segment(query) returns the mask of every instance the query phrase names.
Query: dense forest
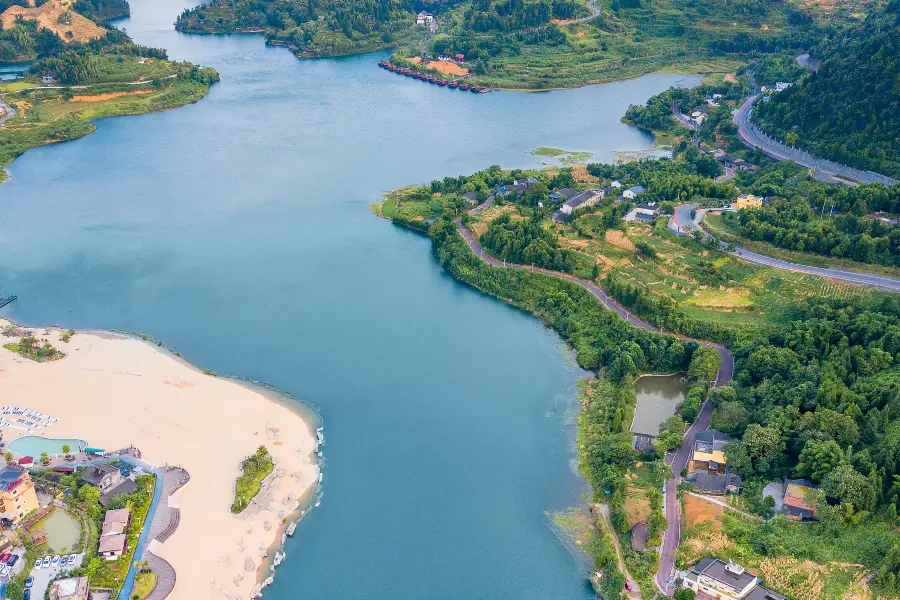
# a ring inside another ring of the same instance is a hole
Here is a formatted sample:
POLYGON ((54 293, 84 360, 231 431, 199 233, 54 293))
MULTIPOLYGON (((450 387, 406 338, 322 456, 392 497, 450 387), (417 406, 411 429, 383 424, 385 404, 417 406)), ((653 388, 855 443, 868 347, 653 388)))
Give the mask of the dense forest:
POLYGON ((481 244, 495 256, 507 262, 532 265, 553 270, 568 272, 572 270, 572 262, 567 251, 560 249, 553 234, 543 227, 541 218, 521 219, 512 219, 508 213, 490 222, 487 232, 480 238, 481 244))
POLYGON ((766 130, 782 140, 792 131, 798 137, 797 145, 819 156, 830 158, 842 163, 900 178, 900 144, 897 137, 900 130, 900 69, 897 59, 900 54, 900 2, 893 0, 883 10, 875 12, 859 25, 845 30, 820 44, 812 53, 821 60, 820 68, 784 91, 773 95, 769 101, 760 103, 754 111, 754 119, 766 130))
POLYGON ((75 11, 92 20, 98 23, 103 23, 110 20, 130 16, 130 7, 127 0, 78 0, 71 6, 75 11))
POLYGON ((890 266, 900 266, 900 228, 871 219, 862 218, 863 210, 854 210, 850 214, 823 217, 804 200, 778 199, 758 210, 741 211, 738 221, 741 235, 749 239, 766 242, 785 249, 809 252, 871 264, 890 266))

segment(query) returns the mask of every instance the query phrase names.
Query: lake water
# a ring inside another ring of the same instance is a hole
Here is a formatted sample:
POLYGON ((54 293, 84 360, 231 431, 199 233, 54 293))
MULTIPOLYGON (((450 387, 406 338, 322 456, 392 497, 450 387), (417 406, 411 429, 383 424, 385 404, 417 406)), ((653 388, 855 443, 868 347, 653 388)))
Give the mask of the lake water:
POLYGON ((687 384, 687 377, 683 374, 656 376, 643 376, 638 378, 635 383, 637 404, 631 429, 632 433, 641 433, 655 435, 659 434, 659 425, 669 417, 675 414, 676 406, 684 400, 687 384))
POLYGON ((82 525, 79 521, 62 509, 56 508, 48 515, 42 519, 31 528, 31 532, 43 529, 47 535, 47 542, 36 547, 37 555, 71 552, 77 552, 81 548, 76 548, 82 532, 82 525))
POLYGON ((165 113, 100 121, 96 133, 74 142, 29 151, 10 167, 11 179, 0 187, 0 293, 20 296, 4 313, 24 323, 143 331, 160 338, 201 367, 268 382, 319 407, 326 430, 324 497, 288 542, 287 556, 266 599, 331 598, 546 600, 588 598, 583 567, 557 540, 546 513, 577 504, 583 487, 572 465, 575 381, 581 374, 559 340, 532 318, 452 280, 431 256, 429 240, 373 217, 368 208, 385 190, 496 165, 535 166, 530 150, 541 145, 589 151, 608 161, 616 150, 647 149, 649 137, 618 122, 625 109, 674 84, 697 80, 669 74, 563 92, 464 94, 399 77, 376 67, 381 55, 303 62, 253 36, 188 37, 172 31, 173 20, 192 0, 132 0, 132 18, 121 22, 138 43, 166 47, 171 57, 217 67, 223 79, 201 103, 165 113))

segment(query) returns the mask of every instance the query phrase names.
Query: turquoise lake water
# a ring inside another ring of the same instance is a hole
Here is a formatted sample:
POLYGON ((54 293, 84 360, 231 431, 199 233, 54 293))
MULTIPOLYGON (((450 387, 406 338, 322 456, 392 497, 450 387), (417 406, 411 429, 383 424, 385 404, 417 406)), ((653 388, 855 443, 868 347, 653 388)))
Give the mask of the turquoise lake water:
POLYGON ((325 422, 324 499, 299 526, 266 599, 441 599, 548 600, 588 598, 584 566, 558 542, 547 514, 579 503, 584 487, 573 469, 574 384, 581 373, 557 337, 528 316, 454 281, 438 267, 426 239, 373 217, 368 208, 385 190, 496 165, 524 167, 537 164, 528 151, 542 145, 592 152, 609 161, 617 150, 647 149, 650 137, 618 122, 627 107, 678 83, 695 83, 697 78, 663 75, 563 92, 464 94, 395 76, 375 66, 381 55, 303 62, 253 36, 190 37, 173 32, 172 21, 188 3, 177 0, 132 0, 133 17, 121 23, 139 43, 168 48, 170 56, 216 67, 223 79, 201 103, 165 113, 100 121, 98 132, 74 142, 29 151, 10 167, 11 179, 0 188, 0 294, 15 293, 20 299, 3 312, 24 323, 143 331, 160 338, 201 367, 268 382, 317 406, 325 422))
POLYGON ((9 443, 8 449, 13 452, 17 453, 24 456, 40 457, 42 452, 46 452, 50 455, 61 454, 63 445, 70 445, 70 452, 77 452, 83 449, 86 445, 86 441, 78 439, 56 438, 46 438, 38 436, 26 436, 14 440, 9 443))

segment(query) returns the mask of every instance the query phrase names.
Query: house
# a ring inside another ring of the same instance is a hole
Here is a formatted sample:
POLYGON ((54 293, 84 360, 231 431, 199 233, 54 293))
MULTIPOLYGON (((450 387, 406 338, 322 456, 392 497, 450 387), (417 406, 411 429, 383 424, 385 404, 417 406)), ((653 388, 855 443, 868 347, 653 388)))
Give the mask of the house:
POLYGON ((696 564, 683 580, 682 585, 706 597, 727 600, 786 600, 786 598, 760 585, 757 577, 747 571, 741 566, 730 561, 726 563, 720 559, 706 558, 696 564))
POLYGON ((620 181, 614 180, 610 183, 610 187, 617 189, 621 189, 624 185, 619 182, 620 181))
POLYGON ((641 552, 645 550, 649 537, 649 530, 647 524, 643 522, 639 522, 634 525, 631 531, 631 549, 636 552, 641 552))
POLYGON ((416 21, 416 25, 422 26, 427 25, 432 25, 434 21, 434 18, 432 14, 426 11, 421 11, 417 16, 416 21))
POLYGON ((574 213, 577 209, 594 205, 604 198, 600 190, 591 189, 580 193, 574 196, 565 202, 560 209, 563 214, 570 215, 574 213))
POLYGON ((98 555, 109 560, 115 560, 124 555, 126 546, 128 525, 130 525, 130 509, 124 507, 123 509, 111 510, 105 514, 99 542, 98 555))
POLYGON ((648 203, 643 203, 638 205, 633 209, 634 219, 642 221, 651 221, 660 214, 660 206, 655 202, 648 203))
POLYGON ((98 488, 101 494, 105 494, 120 484, 122 480, 122 475, 118 468, 105 464, 100 463, 86 468, 81 474, 82 480, 88 484, 98 488))
POLYGON ((727 461, 725 451, 727 444, 732 441, 731 437, 716 430, 708 430, 696 434, 691 459, 688 464, 688 472, 703 471, 710 473, 725 474, 727 461))
POLYGON ((627 199, 635 199, 639 195, 648 191, 642 186, 639 185, 628 188, 621 195, 627 199))
POLYGON ((697 125, 701 125, 709 116, 709 114, 703 111, 695 110, 690 115, 692 121, 696 123, 697 125))
POLYGON ((581 192, 575 189, 569 188, 564 188, 554 192, 549 195, 550 200, 554 202, 564 202, 579 194, 581 192))
POLYGON ((763 204, 763 198, 755 196, 751 194, 742 194, 730 205, 737 210, 742 210, 746 208, 761 208, 763 204))
POLYGON ((477 192, 472 191, 474 192, 466 192, 461 195, 471 204, 477 204, 477 192))
POLYGON ((458 62, 465 62, 465 58, 464 54, 458 53, 455 56, 455 61, 458 62))
POLYGON ((796 480, 785 479, 784 485, 783 510, 788 517, 794 520, 810 520, 815 518, 815 507, 808 504, 806 500, 807 493, 819 487, 814 484, 804 479, 794 479, 796 480))
POLYGON ((0 469, 0 518, 5 519, 14 524, 31 512, 39 508, 33 481, 25 470, 21 467, 8 465, 0 469))
POLYGON ((70 578, 60 579, 54 582, 50 587, 48 591, 51 600, 88 600, 88 577, 78 577, 76 578, 70 578))
POLYGON ((759 168, 754 164, 737 157, 731 156, 723 153, 723 154, 716 156, 717 160, 725 169, 735 169, 743 171, 754 172, 759 168))
POLYGON ((728 472, 724 474, 712 473, 704 471, 696 471, 688 474, 685 479, 694 485, 697 490, 704 493, 719 495, 740 493, 742 482, 741 478, 736 474, 728 472))
POLYGON ((783 91, 787 89, 793 85, 793 83, 789 82, 776 82, 775 89, 775 90, 779 92, 783 91))

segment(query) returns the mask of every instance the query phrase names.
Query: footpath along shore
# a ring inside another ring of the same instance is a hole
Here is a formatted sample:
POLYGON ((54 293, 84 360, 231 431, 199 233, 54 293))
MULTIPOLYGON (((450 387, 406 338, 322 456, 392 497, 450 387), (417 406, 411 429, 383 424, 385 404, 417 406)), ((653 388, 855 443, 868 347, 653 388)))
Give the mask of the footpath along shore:
MULTIPOLYGON (((60 359, 40 364, 0 347, 0 392, 6 405, 28 407, 59 420, 37 433, 3 429, 7 440, 27 435, 83 439, 91 446, 107 448, 140 448, 143 460, 157 467, 177 465, 189 474, 190 481, 165 500, 179 509, 178 526, 162 543, 154 541, 152 552, 171 566, 178 580, 169 600, 192 600, 199 598, 250 597, 260 580, 270 575, 264 554, 281 540, 283 519, 291 516, 301 499, 309 495, 319 481, 319 467, 314 455, 317 439, 314 427, 296 410, 238 382, 206 374, 145 341, 107 332, 77 332, 68 343, 61 341, 62 330, 55 328, 26 328, 67 355, 60 359), (266 447, 277 467, 264 492, 239 516, 229 511, 241 462, 261 445, 266 447)), ((17 342, 20 337, 0 335, 0 345, 17 342)), ((0 331, 10 324, 0 318, 0 331)))
MULTIPOLYGON (((696 434, 707 430, 713 406, 708 402, 704 402, 699 415, 684 436, 684 443, 674 454, 670 453, 665 459, 673 470, 673 477, 667 480, 664 489, 664 510, 668 525, 662 541, 659 569, 655 578, 655 582, 660 591, 670 596, 675 592, 674 577, 674 567, 675 555, 680 544, 682 527, 680 505, 677 499, 677 487, 681 480, 681 471, 686 468, 696 434)), ((592 294, 606 307, 615 312, 631 325, 645 330, 674 335, 684 339, 691 339, 674 333, 661 330, 641 319, 621 306, 601 288, 592 282, 564 273, 523 265, 501 262, 484 251, 472 233, 457 219, 457 229, 472 252, 485 262, 495 267, 515 269, 523 269, 576 283, 592 294)), ((700 340, 694 340, 716 349, 722 358, 719 370, 712 387, 726 385, 731 381, 734 371, 734 358, 729 349, 722 345, 700 340)), ((488 205, 488 202, 468 212, 475 215, 488 205)))

